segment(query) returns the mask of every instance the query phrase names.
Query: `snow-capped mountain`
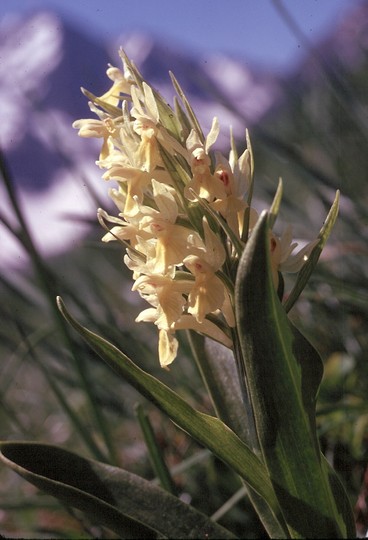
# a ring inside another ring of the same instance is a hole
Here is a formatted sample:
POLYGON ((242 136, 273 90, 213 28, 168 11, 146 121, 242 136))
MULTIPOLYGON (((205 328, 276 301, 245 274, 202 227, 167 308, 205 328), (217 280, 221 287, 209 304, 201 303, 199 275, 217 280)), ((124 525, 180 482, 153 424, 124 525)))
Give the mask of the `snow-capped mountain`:
MULTIPOLYGON (((111 85, 105 74, 108 63, 119 66, 120 62, 117 51, 121 45, 140 69, 147 80, 171 103, 174 93, 168 71, 173 72, 187 95, 205 131, 209 129, 213 116, 219 116, 222 137, 219 141, 227 151, 229 129, 231 125, 236 136, 243 137, 245 129, 262 123, 281 107, 290 96, 290 88, 295 93, 312 84, 313 78, 319 76, 315 66, 315 53, 309 51, 299 69, 284 81, 274 74, 259 71, 247 63, 220 53, 193 55, 172 43, 159 42, 150 36, 140 33, 123 34, 109 43, 101 43, 86 36, 81 29, 72 27, 53 12, 38 12, 24 19, 4 21, 0 24, 0 114, 1 118, 0 145, 13 176, 27 221, 42 252, 46 254, 56 253, 77 242, 86 231, 86 226, 66 218, 67 213, 95 219, 96 203, 90 195, 89 184, 104 205, 107 189, 94 162, 98 154, 98 141, 79 138, 71 126, 74 120, 91 116, 86 99, 80 92, 81 85, 99 96, 111 85)), ((348 69, 356 66, 367 47, 367 31, 368 9, 364 2, 358 11, 321 44, 323 54, 329 64, 336 65, 336 59, 348 69)), ((24 256, 0 222, 1 243, 3 247, 0 263, 8 266, 23 260, 24 256)), ((1 183, 0 188, 0 211, 10 223, 14 223, 11 207, 1 183)))

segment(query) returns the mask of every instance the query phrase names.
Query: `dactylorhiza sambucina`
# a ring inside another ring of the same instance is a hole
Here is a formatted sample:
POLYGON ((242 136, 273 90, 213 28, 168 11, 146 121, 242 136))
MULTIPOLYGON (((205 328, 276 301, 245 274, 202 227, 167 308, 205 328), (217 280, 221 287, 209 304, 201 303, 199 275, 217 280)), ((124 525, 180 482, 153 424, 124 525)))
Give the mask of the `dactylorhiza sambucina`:
MULTIPOLYGON (((76 120, 73 125, 82 137, 102 138, 102 146, 97 165, 106 171, 101 178, 114 181, 117 185, 108 191, 118 210, 117 216, 108 215, 102 208, 98 210, 99 221, 108 231, 103 238, 104 242, 119 240, 126 250, 124 261, 133 274, 133 290, 138 292, 151 306, 139 314, 136 320, 154 323, 159 331, 159 358, 161 366, 167 366, 176 358, 178 346, 175 331, 181 329, 194 330, 231 348, 235 323, 234 307, 234 286, 237 264, 258 217, 256 210, 250 206, 253 178, 253 158, 248 133, 245 135, 247 147, 239 157, 231 132, 229 158, 213 149, 220 131, 219 121, 214 117, 209 133, 205 136, 193 111, 174 77, 172 81, 178 95, 172 108, 146 81, 121 49, 122 69, 110 66, 106 74, 112 81, 111 88, 100 98, 83 89, 84 94, 90 99, 89 106, 98 118, 76 120)), ((270 258, 275 287, 280 271, 299 271, 317 241, 311 242, 295 254, 296 243, 292 242, 291 231, 289 227, 280 239, 270 230, 270 258)))

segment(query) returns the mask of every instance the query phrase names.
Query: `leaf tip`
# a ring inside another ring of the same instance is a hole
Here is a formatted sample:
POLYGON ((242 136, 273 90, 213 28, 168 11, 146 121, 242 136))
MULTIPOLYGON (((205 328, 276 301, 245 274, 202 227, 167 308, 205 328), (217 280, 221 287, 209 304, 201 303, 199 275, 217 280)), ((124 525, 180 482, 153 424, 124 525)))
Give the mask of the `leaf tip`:
POLYGON ((70 317, 67 311, 64 303, 61 297, 57 295, 56 299, 56 303, 59 310, 61 314, 67 322, 70 322, 70 317))
POLYGON ((56 303, 58 308, 61 312, 63 311, 64 305, 62 298, 60 296, 56 296, 56 303))

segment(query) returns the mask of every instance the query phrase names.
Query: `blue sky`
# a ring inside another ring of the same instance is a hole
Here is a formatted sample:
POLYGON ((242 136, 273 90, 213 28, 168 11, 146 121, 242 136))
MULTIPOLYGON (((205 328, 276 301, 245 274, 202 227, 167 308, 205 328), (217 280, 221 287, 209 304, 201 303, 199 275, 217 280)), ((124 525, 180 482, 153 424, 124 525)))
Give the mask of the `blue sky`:
MULTIPOLYGON (((200 53, 213 52, 222 52, 231 53, 264 67, 281 71, 297 61, 303 51, 301 44, 282 18, 275 6, 278 0, 25 0, 1 0, 0 5, 0 19, 12 13, 25 13, 41 8, 53 9, 71 19, 88 33, 97 36, 103 41, 112 40, 122 33, 138 30, 147 31, 158 37, 175 42, 188 50, 200 53)), ((280 0, 311 42, 315 43, 361 0, 280 0)))

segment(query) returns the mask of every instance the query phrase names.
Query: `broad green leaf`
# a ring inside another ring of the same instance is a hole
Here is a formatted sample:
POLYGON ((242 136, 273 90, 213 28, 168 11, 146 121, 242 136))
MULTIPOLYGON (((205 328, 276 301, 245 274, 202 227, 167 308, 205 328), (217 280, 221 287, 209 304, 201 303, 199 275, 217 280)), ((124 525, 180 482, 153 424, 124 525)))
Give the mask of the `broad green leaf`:
POLYGON ((140 369, 123 353, 112 344, 80 325, 67 311, 61 299, 57 298, 57 302, 60 310, 66 319, 106 363, 124 380, 128 382, 166 414, 182 429, 188 433, 201 444, 210 450, 220 459, 241 476, 267 503, 275 515, 279 514, 278 504, 265 467, 256 455, 239 438, 232 430, 217 418, 201 413, 192 407, 176 393, 154 377, 140 369))
POLYGON ((335 538, 344 537, 346 532, 334 500, 325 468, 321 464, 321 457, 314 426, 314 405, 320 377, 320 361, 318 355, 298 331, 293 329, 275 291, 269 266, 269 237, 268 214, 263 212, 244 251, 239 266, 236 283, 236 317, 246 376, 253 408, 260 447, 281 507, 291 535, 295 537, 308 538, 312 537, 335 538))
POLYGON ((156 538, 156 533, 165 538, 236 538, 231 532, 212 521, 189 505, 146 480, 125 470, 96 461, 87 459, 55 446, 29 442, 2 442, 0 446, 0 458, 2 462, 28 481, 40 489, 57 498, 68 506, 75 507, 89 516, 94 523, 105 526, 123 538, 156 538))

